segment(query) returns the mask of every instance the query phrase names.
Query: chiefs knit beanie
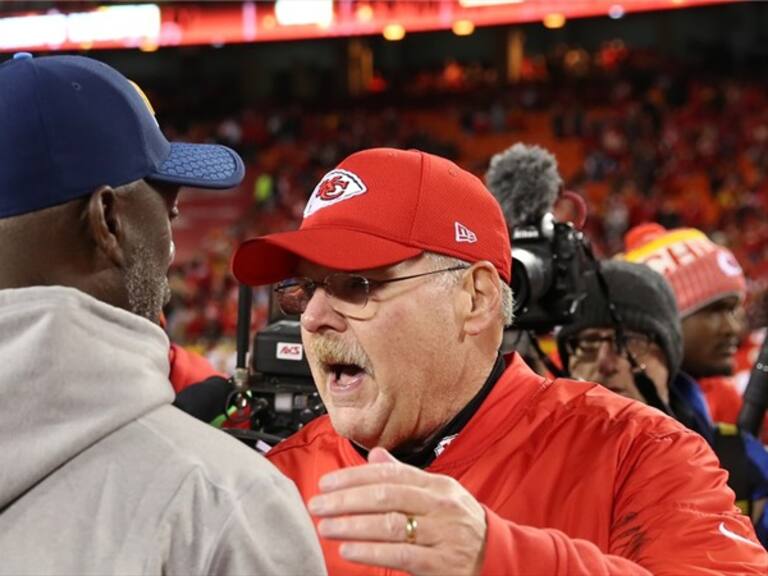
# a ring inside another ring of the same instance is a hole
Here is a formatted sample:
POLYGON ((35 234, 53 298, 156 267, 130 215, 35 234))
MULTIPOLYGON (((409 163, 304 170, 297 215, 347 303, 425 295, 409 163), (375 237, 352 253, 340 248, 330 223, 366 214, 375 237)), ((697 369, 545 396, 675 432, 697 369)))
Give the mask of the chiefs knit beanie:
POLYGON ((627 261, 644 263, 665 276, 674 291, 681 318, 685 318, 716 301, 734 295, 743 298, 746 290, 746 283, 742 268, 731 251, 714 243, 703 233, 697 229, 687 228, 668 230, 657 223, 639 224, 625 235, 625 253, 619 256, 627 261))

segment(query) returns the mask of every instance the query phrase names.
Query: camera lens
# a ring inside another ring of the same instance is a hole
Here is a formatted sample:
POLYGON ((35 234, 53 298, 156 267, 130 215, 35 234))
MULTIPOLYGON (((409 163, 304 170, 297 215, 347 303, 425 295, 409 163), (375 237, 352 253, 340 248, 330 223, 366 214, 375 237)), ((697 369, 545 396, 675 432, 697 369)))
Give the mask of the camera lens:
POLYGON ((551 270, 549 263, 533 252, 523 248, 512 248, 512 277, 511 286, 515 300, 514 313, 520 313, 543 297, 549 287, 551 280, 551 270))

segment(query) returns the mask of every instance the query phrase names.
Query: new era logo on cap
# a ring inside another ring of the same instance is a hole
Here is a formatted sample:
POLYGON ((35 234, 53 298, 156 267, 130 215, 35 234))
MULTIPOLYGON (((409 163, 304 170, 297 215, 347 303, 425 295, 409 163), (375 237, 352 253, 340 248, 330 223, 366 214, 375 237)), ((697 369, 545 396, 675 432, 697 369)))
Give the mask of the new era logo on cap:
POLYGON ((463 243, 473 243, 477 242, 477 238, 476 234, 466 227, 457 221, 454 223, 455 231, 455 238, 456 242, 463 243))
POLYGON ((367 188, 360 177, 353 173, 342 169, 336 169, 329 172, 325 175, 314 189, 306 206, 304 212, 305 218, 317 211, 337 203, 365 193, 367 192, 367 188))

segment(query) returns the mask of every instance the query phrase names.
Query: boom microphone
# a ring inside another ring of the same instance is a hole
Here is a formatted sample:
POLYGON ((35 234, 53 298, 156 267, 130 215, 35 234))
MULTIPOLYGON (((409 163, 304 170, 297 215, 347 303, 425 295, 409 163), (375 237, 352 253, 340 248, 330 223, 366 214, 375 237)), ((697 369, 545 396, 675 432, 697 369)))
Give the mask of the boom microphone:
POLYGON ((559 174, 556 158, 552 154, 540 146, 517 143, 508 149, 493 156, 485 176, 486 185, 499 203, 510 228, 522 226, 538 226, 545 215, 553 210, 553 206, 563 187, 563 181, 559 174))
MULTIPOLYGON (((556 221, 553 212, 556 201, 562 198, 563 181, 558 172, 556 156, 540 146, 518 143, 492 157, 485 179, 487 186, 501 206, 510 231, 512 257, 511 286, 514 297, 515 327, 542 333, 571 322, 585 293, 585 277, 593 271, 587 243, 582 232, 569 223, 556 221)), ((587 212, 583 208, 581 220, 582 225, 587 212)))

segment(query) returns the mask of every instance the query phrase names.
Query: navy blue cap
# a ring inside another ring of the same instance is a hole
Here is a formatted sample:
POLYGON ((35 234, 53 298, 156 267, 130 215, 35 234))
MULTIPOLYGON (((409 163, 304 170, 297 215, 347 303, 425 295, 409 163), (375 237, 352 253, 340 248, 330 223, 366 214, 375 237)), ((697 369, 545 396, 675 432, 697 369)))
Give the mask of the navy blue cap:
POLYGON ((89 58, 77 56, 54 56, 34 58, 29 53, 20 53, 0 66, 0 218, 27 213, 60 204, 90 194, 102 185, 119 186, 142 179, 200 188, 226 189, 238 185, 244 177, 243 161, 236 152, 224 146, 204 144, 169 143, 160 130, 149 102, 138 87, 110 66, 89 58))

